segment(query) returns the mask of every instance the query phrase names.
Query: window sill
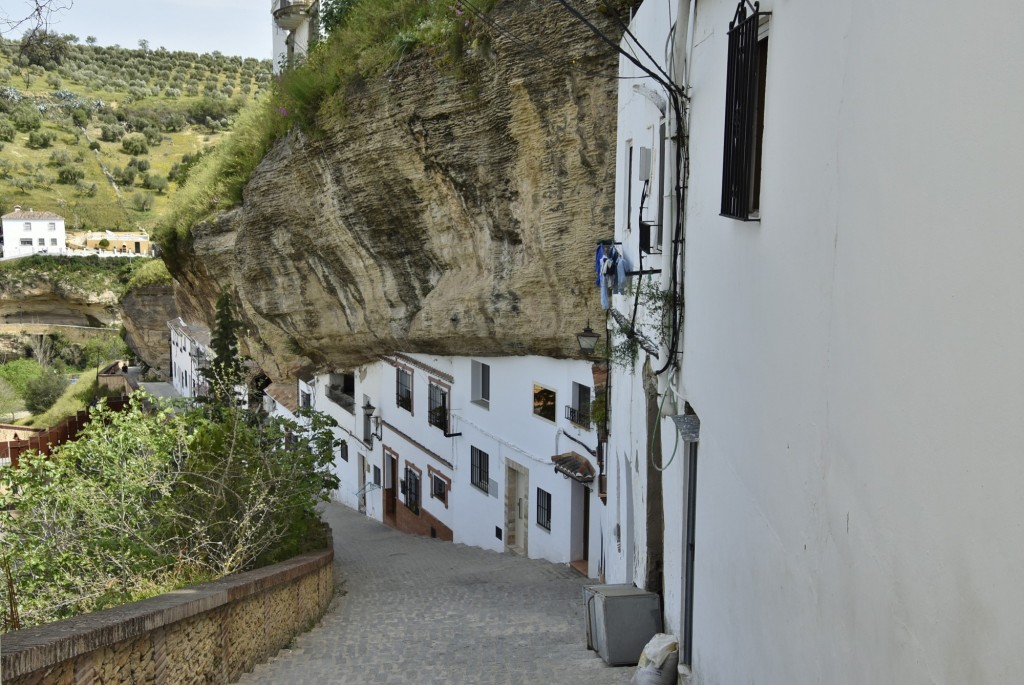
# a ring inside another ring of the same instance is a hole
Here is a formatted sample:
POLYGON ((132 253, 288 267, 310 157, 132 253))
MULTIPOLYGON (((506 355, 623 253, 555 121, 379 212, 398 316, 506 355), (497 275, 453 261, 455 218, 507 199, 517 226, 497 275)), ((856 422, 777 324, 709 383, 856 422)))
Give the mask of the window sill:
POLYGON ((472 486, 479 491, 486 495, 489 495, 489 488, 485 487, 480 487, 482 486, 476 483, 471 483, 472 486))
POLYGON ((480 407, 486 410, 489 410, 489 400, 477 399, 471 399, 471 403, 480 407))

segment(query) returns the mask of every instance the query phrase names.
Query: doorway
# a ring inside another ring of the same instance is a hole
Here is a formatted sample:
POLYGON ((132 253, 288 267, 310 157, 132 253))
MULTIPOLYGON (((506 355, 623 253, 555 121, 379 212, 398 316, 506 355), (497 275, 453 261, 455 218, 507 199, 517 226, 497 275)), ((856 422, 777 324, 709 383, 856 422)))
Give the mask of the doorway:
POLYGON ((358 512, 365 514, 366 512, 366 457, 362 454, 358 454, 358 469, 359 467, 358 480, 359 489, 358 512))
POLYGON ((525 557, 528 552, 529 488, 527 469, 511 461, 506 461, 506 550, 525 557))
POLYGON ((398 489, 397 482, 398 456, 390 452, 384 452, 385 477, 384 496, 384 522, 392 526, 396 526, 397 506, 398 489))

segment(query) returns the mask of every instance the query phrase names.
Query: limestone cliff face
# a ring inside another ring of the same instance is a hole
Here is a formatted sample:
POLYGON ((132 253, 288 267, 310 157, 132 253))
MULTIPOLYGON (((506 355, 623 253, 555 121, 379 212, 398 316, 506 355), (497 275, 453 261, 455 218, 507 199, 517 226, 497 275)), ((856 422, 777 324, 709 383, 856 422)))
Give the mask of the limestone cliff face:
MULTIPOLYGON (((400 66, 346 94, 346 115, 321 118, 322 135, 291 134, 272 148, 245 189, 243 206, 195 229, 192 240, 171 263, 181 315, 208 323, 219 288, 233 289, 250 330, 249 351, 273 377, 283 378, 300 366, 345 369, 394 350, 477 355, 540 354, 562 357, 579 353, 573 334, 601 316, 593 269, 595 241, 613 233, 617 56, 553 2, 500 2, 493 19, 527 42, 494 32, 489 50, 469 55, 462 66, 475 77, 460 81, 425 52, 405 59, 400 66)), ((589 16, 600 16, 592 4, 583 8, 589 16)))
POLYGON ((0 287, 0 325, 10 328, 29 323, 81 326, 115 326, 121 323, 120 311, 118 307, 118 294, 112 290, 91 291, 84 289, 69 288, 58 280, 49 278, 44 275, 37 275, 32 278, 0 287))
POLYGON ((120 302, 126 334, 126 342, 136 354, 148 364, 165 375, 169 375, 170 369, 169 331, 167 322, 178 317, 172 288, 167 284, 159 283, 132 289, 126 293, 120 302))

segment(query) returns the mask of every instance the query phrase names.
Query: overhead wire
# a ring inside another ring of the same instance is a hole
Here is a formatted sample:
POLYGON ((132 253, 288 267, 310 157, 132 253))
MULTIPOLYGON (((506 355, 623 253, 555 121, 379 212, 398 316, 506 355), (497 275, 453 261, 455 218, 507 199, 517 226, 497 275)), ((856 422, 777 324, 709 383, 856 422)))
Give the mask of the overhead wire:
POLYGON ((558 67, 575 71, 581 74, 597 78, 617 80, 635 80, 647 78, 643 76, 618 76, 586 69, 577 65, 571 61, 567 62, 551 56, 543 49, 537 45, 525 40, 497 22, 485 12, 467 0, 459 0, 461 5, 466 7, 471 13, 485 24, 500 34, 529 49, 529 54, 558 67))

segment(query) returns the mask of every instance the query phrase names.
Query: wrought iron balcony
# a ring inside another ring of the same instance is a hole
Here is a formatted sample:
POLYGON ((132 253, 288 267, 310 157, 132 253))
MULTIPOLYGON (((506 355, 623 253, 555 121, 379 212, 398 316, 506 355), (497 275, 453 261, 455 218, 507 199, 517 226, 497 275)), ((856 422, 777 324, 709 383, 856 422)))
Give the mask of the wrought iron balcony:
POLYGON ((430 409, 428 413, 428 423, 433 426, 440 428, 447 434, 449 429, 449 416, 447 406, 441 406, 430 409))
POLYGON ((565 409, 565 418, 574 424, 589 430, 591 426, 591 417, 589 408, 575 408, 566 404, 565 409))
POLYGON ((274 19, 278 26, 286 30, 293 31, 298 28, 307 20, 312 2, 311 0, 278 0, 275 4, 273 12, 274 19))

